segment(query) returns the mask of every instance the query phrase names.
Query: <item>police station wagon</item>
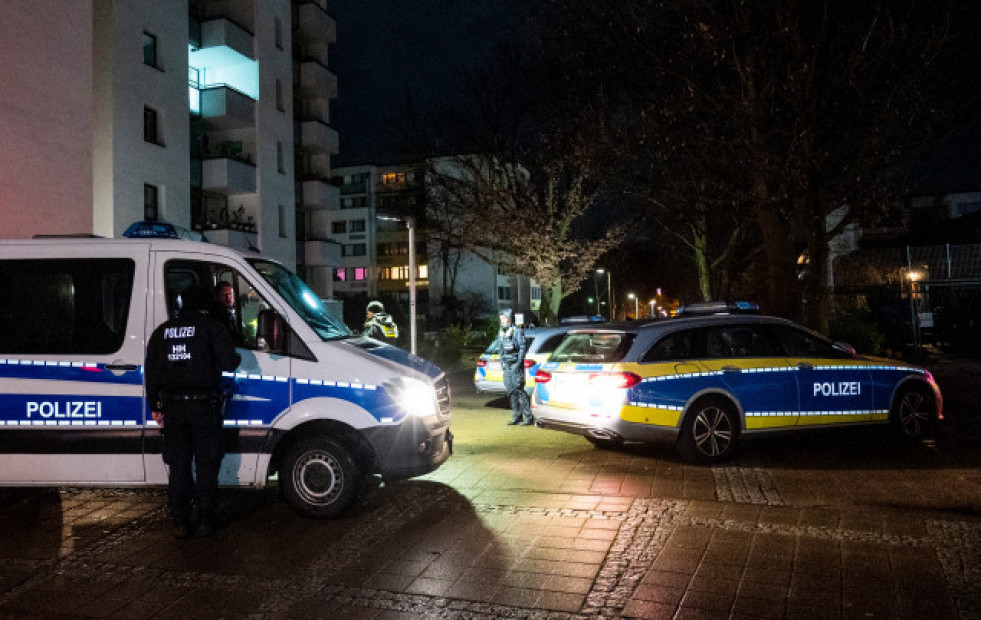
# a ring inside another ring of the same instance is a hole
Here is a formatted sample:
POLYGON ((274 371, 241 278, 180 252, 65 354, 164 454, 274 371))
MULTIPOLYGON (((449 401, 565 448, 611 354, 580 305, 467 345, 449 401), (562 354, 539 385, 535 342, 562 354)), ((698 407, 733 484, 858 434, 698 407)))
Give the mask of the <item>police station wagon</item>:
POLYGON ((224 485, 263 488, 275 479, 289 504, 303 515, 332 518, 352 503, 365 477, 375 473, 390 481, 430 473, 449 457, 452 441, 447 381, 438 367, 399 349, 351 333, 296 275, 271 260, 212 244, 166 239, 49 239, 0 242, 0 485, 166 485, 167 473, 161 458, 161 436, 145 401, 143 367, 146 343, 154 328, 176 312, 181 292, 192 285, 212 288, 227 281, 235 292, 237 323, 232 330, 242 364, 224 377, 231 395, 224 421, 225 452, 219 481, 224 485))
POLYGON ((684 458, 700 462, 716 462, 732 457, 743 436, 771 432, 846 425, 892 423, 903 436, 914 439, 924 437, 942 417, 942 396, 931 374, 922 368, 891 360, 859 357, 848 346, 834 343, 794 323, 776 317, 731 315, 667 320, 627 327, 599 327, 572 331, 538 372, 531 407, 540 427, 580 434, 600 448, 628 442, 673 442, 684 458))
MULTIPOLYGON (((555 350, 568 332, 570 327, 541 327, 525 329, 526 355, 525 361, 526 381, 526 390, 530 395, 534 385, 534 376, 539 368, 555 350)), ((475 389, 479 393, 505 393, 503 374, 500 358, 499 341, 496 337, 477 360, 474 376, 475 389)))

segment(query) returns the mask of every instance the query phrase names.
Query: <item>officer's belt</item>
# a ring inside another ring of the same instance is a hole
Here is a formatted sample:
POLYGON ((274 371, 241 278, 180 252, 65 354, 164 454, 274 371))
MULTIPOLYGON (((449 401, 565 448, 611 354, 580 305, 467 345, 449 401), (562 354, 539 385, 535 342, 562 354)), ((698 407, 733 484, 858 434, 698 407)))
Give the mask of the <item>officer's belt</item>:
POLYGON ((219 393, 213 390, 209 390, 205 391, 192 391, 173 393, 167 393, 165 399, 168 402, 182 402, 205 401, 211 400, 218 397, 219 393))

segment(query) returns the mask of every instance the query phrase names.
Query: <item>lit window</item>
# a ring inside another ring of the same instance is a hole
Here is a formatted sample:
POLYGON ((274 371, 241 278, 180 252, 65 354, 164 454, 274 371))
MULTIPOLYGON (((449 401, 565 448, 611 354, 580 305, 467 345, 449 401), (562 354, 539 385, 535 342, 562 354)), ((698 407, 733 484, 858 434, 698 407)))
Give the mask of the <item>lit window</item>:
POLYGON ((157 37, 145 31, 143 33, 143 61, 145 65, 158 68, 157 59, 157 37))
POLYGON ((365 280, 366 278, 367 269, 363 268, 354 268, 354 280, 365 280))
POLYGON ((382 183, 386 185, 405 184, 406 180, 406 174, 403 172, 394 172, 392 173, 384 173, 382 176, 382 183))
POLYGON ((418 268, 418 279, 428 279, 428 265, 419 265, 418 268))
POLYGON ((334 268, 334 281, 345 281, 345 270, 342 268, 334 268))
POLYGON ((154 221, 158 219, 159 207, 159 191, 157 186, 148 184, 144 184, 144 219, 150 221, 154 221))

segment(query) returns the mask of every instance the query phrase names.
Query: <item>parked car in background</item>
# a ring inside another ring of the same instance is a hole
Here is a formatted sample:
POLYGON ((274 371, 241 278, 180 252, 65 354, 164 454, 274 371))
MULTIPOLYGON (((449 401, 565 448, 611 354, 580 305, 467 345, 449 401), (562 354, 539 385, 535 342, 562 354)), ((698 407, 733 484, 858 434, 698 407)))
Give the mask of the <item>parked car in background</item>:
MULTIPOLYGON (((572 326, 544 327, 524 329, 527 347, 525 363, 526 371, 526 390, 530 396, 534 386, 534 376, 541 365, 559 345, 572 326)), ((505 393, 500 357, 499 342, 496 336, 482 355, 478 358, 474 375, 474 384, 478 393, 505 393)))
POLYGON ((701 316, 635 324, 582 327, 572 330, 537 373, 531 408, 540 427, 580 434, 600 448, 628 442, 672 442, 685 459, 707 463, 725 460, 734 454, 744 436, 822 427, 891 423, 904 438, 918 439, 927 435, 942 416, 942 395, 932 375, 924 369, 898 361, 858 356, 850 346, 832 342, 803 327, 783 319, 751 314, 701 316))

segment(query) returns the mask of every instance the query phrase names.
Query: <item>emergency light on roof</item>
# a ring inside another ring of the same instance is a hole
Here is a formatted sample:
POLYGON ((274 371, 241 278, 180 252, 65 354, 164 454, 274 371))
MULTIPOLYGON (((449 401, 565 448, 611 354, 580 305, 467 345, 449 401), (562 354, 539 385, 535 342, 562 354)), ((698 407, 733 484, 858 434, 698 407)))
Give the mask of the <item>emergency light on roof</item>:
POLYGON ((128 238, 165 238, 182 239, 207 242, 207 238, 200 233, 162 221, 140 221, 133 223, 121 236, 128 238))
POLYGON ((682 316, 725 315, 730 314, 761 314, 759 307, 755 302, 739 301, 715 301, 711 302, 701 302, 684 305, 678 308, 677 315, 682 316))

